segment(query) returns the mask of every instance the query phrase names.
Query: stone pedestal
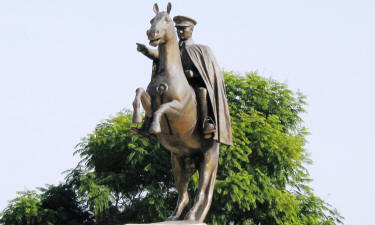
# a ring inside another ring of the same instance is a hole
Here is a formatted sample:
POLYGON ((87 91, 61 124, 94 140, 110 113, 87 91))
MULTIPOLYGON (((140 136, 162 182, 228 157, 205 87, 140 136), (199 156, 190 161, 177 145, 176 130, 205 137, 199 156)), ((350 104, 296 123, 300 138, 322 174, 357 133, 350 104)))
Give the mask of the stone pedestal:
POLYGON ((152 223, 146 224, 125 224, 128 225, 208 225, 204 223, 195 222, 191 221, 167 221, 165 222, 152 223))

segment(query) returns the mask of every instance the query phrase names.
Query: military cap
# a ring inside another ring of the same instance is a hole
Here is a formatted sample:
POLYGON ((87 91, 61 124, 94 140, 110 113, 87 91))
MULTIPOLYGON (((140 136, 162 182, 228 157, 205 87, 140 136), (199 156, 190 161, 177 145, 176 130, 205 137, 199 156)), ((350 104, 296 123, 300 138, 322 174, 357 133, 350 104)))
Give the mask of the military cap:
POLYGON ((181 27, 193 26, 197 24, 197 23, 194 19, 184 16, 175 16, 173 19, 174 23, 175 21, 175 26, 178 27, 180 26, 181 27))

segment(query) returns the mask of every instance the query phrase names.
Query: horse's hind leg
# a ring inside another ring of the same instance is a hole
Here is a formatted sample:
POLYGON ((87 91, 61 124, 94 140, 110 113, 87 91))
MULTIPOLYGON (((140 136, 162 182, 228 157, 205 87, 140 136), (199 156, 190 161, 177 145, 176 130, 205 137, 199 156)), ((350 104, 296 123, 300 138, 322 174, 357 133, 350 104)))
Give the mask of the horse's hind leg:
POLYGON ((140 103, 142 103, 142 105, 146 112, 146 115, 150 117, 152 116, 151 103, 151 98, 147 92, 142 88, 138 88, 136 91, 136 95, 134 100, 133 103, 133 109, 134 109, 132 122, 135 123, 141 123, 142 121, 142 116, 140 110, 140 103))
POLYGON ((210 207, 212 201, 213 193, 216 177, 218 165, 219 151, 219 142, 210 140, 211 145, 208 149, 204 149, 203 156, 204 157, 199 169, 200 174, 198 191, 196 196, 194 205, 193 206, 186 216, 185 219, 194 221, 203 222, 207 214, 210 207))
POLYGON ((176 220, 180 217, 183 210, 189 202, 189 198, 187 190, 187 186, 189 179, 196 170, 194 159, 189 157, 179 156, 176 154, 172 153, 171 156, 172 166, 174 178, 178 192, 178 199, 176 207, 173 213, 169 216, 167 220, 176 220))

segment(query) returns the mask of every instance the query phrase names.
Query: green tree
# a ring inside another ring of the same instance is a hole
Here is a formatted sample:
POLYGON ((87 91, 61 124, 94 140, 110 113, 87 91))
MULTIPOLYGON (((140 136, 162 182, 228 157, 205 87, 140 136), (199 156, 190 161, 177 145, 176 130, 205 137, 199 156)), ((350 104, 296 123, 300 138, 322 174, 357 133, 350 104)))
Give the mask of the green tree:
POLYGON ((154 138, 146 139, 133 135, 130 130, 131 126, 131 111, 119 113, 116 117, 104 121, 97 126, 94 132, 84 139, 78 146, 76 153, 79 153, 82 159, 77 168, 71 171, 67 178, 69 182, 73 183, 82 195, 86 196, 89 208, 95 213, 98 224, 120 224, 126 221, 148 222, 157 221, 165 218, 169 215, 171 207, 177 199, 177 193, 174 187, 174 182, 172 177, 170 161, 170 153, 162 147, 158 141, 154 138))
POLYGON ((267 80, 251 73, 243 77, 230 73, 225 74, 234 138, 234 145, 230 147, 222 146, 217 180, 213 206, 209 215, 209 220, 214 224, 228 224, 231 220, 236 224, 288 224, 292 225, 303 224, 341 224, 341 216, 325 202, 314 195, 308 184, 310 178, 304 164, 310 163, 307 152, 304 148, 305 137, 308 133, 302 124, 300 114, 304 112, 305 98, 301 93, 294 93, 283 84, 271 79, 267 80))
MULTIPOLYGON (((43 221, 46 214, 50 214, 49 210, 43 210, 41 206, 40 195, 35 191, 26 191, 22 192, 18 192, 18 197, 9 202, 9 204, 5 210, 1 214, 0 223, 6 225, 18 225, 25 224, 23 225, 41 224, 46 221, 43 221)), ((47 222, 44 224, 53 224, 47 222)))
MULTIPOLYGON (((231 116, 234 142, 233 146, 221 146, 220 151, 219 166, 213 202, 206 220, 207 224, 218 225, 230 224, 243 225, 327 225, 342 224, 342 218, 334 208, 314 194, 309 185, 310 180, 308 172, 304 166, 311 162, 304 146, 307 133, 300 115, 304 112, 305 98, 300 92, 294 93, 283 84, 271 79, 265 79, 253 73, 240 76, 230 72, 224 73, 231 116)), ((76 168, 69 171, 65 184, 41 189, 41 195, 34 191, 23 192, 9 204, 0 216, 0 224, 29 224, 89 224, 93 224, 93 214, 95 218, 95 224, 104 225, 123 224, 127 222, 154 222, 163 220, 171 213, 175 206, 177 195, 171 171, 170 154, 153 136, 147 139, 136 136, 131 133, 131 111, 124 111, 98 124, 95 130, 77 145, 76 153, 83 158, 76 168)), ((198 185, 198 175, 196 172, 189 183, 189 191, 192 198, 198 185)))
MULTIPOLYGON (((255 224, 326 225, 340 224, 342 218, 335 209, 314 194, 308 184, 311 180, 304 165, 310 163, 304 144, 307 131, 303 126, 300 114, 304 112, 305 98, 301 93, 294 93, 283 84, 271 79, 265 79, 252 73, 241 76, 226 71, 225 78, 235 144, 231 147, 221 146, 220 152, 219 167, 213 204, 206 220, 209 224, 220 225, 232 223, 237 224, 255 224)), ((126 111, 100 123, 92 134, 88 135, 79 145, 77 152, 82 158, 80 165, 72 171, 69 179, 76 180, 77 188, 87 195, 90 208, 96 213, 98 224, 105 224, 127 222, 150 222, 163 220, 172 212, 177 196, 172 177, 170 163, 170 153, 162 147, 154 137, 149 140, 135 136, 130 132, 131 124, 131 111, 126 111)), ((194 174, 188 190, 193 194, 197 188, 198 174, 194 174)))
POLYGON ((86 209, 85 204, 85 200, 80 198, 76 191, 70 183, 65 183, 57 186, 47 185, 47 188, 39 188, 42 192, 40 200, 42 209, 47 209, 54 214, 48 219, 55 225, 90 225, 94 224, 94 219, 93 214, 86 209))
POLYGON ((41 188, 39 189, 41 193, 34 191, 26 191, 17 193, 19 196, 10 202, 6 209, 0 214, 0 224, 9 225, 90 225, 94 224, 93 215, 83 208, 76 193, 69 184, 61 184, 57 186, 48 185, 47 188, 41 188))

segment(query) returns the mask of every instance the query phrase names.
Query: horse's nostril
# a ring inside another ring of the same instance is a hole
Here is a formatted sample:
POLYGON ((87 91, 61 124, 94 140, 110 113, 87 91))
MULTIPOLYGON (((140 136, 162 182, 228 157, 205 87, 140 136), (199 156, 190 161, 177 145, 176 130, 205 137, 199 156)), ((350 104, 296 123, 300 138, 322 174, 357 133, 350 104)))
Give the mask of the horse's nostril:
POLYGON ((147 30, 146 33, 147 36, 149 36, 150 30, 147 30))
POLYGON ((157 29, 155 32, 155 35, 158 35, 159 33, 159 31, 157 29))

